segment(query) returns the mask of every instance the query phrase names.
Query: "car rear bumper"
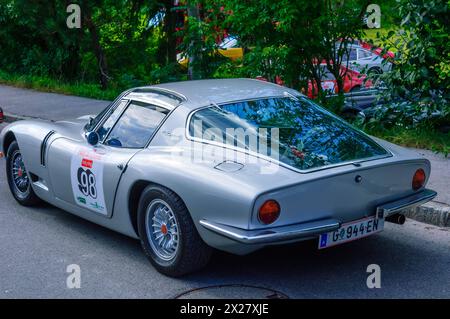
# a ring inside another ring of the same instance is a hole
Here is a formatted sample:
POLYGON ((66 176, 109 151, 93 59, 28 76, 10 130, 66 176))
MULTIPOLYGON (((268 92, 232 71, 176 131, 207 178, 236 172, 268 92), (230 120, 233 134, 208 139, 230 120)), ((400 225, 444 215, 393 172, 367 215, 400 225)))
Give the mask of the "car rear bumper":
POLYGON ((310 238, 322 233, 332 231, 338 229, 340 225, 340 221, 330 219, 292 225, 256 230, 247 230, 203 220, 199 223, 204 227, 216 233, 234 240, 241 243, 248 244, 264 244, 294 240, 300 238, 310 238))
MULTIPOLYGON (((330 218, 309 222, 255 230, 247 230, 206 220, 200 220, 200 223, 204 228, 217 234, 230 239, 241 244, 258 244, 262 245, 269 244, 292 241, 303 240, 318 237, 320 234, 336 230, 340 227, 342 222, 336 219, 330 218)), ((384 204, 377 207, 376 212, 378 218, 385 218, 407 208, 418 206, 431 200, 438 194, 434 190, 425 189, 419 192, 401 199, 384 204)))
POLYGON ((435 191, 429 189, 425 189, 421 191, 407 197, 391 202, 378 206, 376 213, 379 218, 385 218, 398 212, 402 210, 415 207, 423 204, 433 199, 437 194, 435 191))

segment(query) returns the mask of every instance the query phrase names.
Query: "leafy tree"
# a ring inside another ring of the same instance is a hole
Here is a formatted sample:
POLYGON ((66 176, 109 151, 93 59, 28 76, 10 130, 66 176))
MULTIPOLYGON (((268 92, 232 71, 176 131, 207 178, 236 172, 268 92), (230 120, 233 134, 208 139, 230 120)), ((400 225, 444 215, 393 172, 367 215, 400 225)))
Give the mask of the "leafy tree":
POLYGON ((80 39, 76 33, 67 32, 66 19, 66 4, 61 1, 35 2, 31 3, 25 0, 8 1, 0 0, 0 67, 10 72, 27 74, 27 73, 51 75, 52 77, 74 79, 78 74, 80 39))
POLYGON ((382 37, 386 51, 394 48, 396 52, 393 62, 395 66, 391 72, 383 74, 382 79, 386 87, 381 97, 385 104, 376 107, 370 119, 369 125, 381 125, 387 128, 398 125, 409 128, 419 125, 426 126, 450 126, 449 90, 450 86, 449 74, 450 50, 448 35, 450 30, 449 17, 450 2, 418 0, 397 0, 397 10, 403 18, 400 29, 396 31, 390 31, 387 36, 382 37))
MULTIPOLYGON (((345 55, 348 55, 348 44, 362 35, 362 27, 361 18, 365 7, 363 2, 350 0, 338 3, 334 1, 279 0, 281 1, 259 0, 242 1, 238 0, 221 1, 217 0, 189 1, 191 8, 201 8, 202 18, 190 16, 183 34, 185 42, 184 52, 192 58, 191 63, 198 73, 209 76, 218 70, 220 75, 232 76, 228 69, 234 65, 228 61, 222 61, 226 67, 211 68, 211 57, 217 57, 215 43, 226 33, 238 36, 245 53, 242 66, 239 60, 235 65, 235 76, 262 77, 275 83, 281 77, 285 85, 296 88, 307 87, 308 80, 320 83, 322 77, 320 64, 323 60, 336 78, 339 92, 343 93, 343 79, 345 73, 341 67, 345 55)), ((319 95, 324 95, 320 85, 312 86, 319 90, 319 95)))
POLYGON ((183 56, 189 60, 188 67, 188 79, 197 79, 213 77, 218 68, 227 62, 218 52, 218 47, 217 43, 222 39, 226 31, 224 28, 224 22, 226 15, 223 9, 223 1, 213 0, 187 0, 182 7, 186 12, 186 19, 183 28, 177 33, 183 40, 178 49, 181 51, 183 56))
MULTIPOLYGON (((82 54, 87 70, 98 70, 98 77, 102 87, 106 88, 108 80, 121 87, 140 85, 149 81, 150 77, 150 71, 154 63, 157 63, 157 52, 154 48, 161 45, 151 39, 159 39, 158 31, 148 27, 148 22, 160 9, 163 4, 155 3, 146 4, 143 0, 126 1, 104 0, 84 0, 81 4, 83 20, 83 27, 80 31, 84 37, 90 39, 82 54), (90 59, 86 52, 94 52, 95 60, 90 59)), ((161 62, 166 64, 167 60, 161 62)))
POLYGON ((11 73, 47 76, 61 80, 71 81, 96 82, 104 89, 113 86, 123 88, 152 82, 152 70, 157 70, 160 65, 166 65, 170 62, 175 63, 175 49, 174 30, 169 34, 162 28, 171 29, 165 23, 154 28, 149 28, 149 20, 168 3, 172 5, 172 1, 156 2, 148 2, 141 0, 122 1, 110 0, 48 1, 0 0, 0 69, 11 73), (82 24, 81 29, 69 29, 66 24, 67 15, 66 8, 72 2, 78 3, 81 8, 82 24), (158 50, 164 43, 167 50, 158 50))

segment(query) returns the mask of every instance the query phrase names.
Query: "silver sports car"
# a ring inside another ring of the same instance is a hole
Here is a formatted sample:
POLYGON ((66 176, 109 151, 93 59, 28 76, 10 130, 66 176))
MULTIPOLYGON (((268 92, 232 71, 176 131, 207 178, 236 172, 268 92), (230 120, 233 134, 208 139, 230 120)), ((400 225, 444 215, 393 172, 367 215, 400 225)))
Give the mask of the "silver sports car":
POLYGON ((206 266, 213 248, 237 254, 246 254, 268 245, 281 244, 316 238, 319 250, 383 231, 385 221, 404 223, 402 209, 418 205, 432 199, 437 193, 424 187, 430 174, 430 162, 408 150, 364 134, 317 105, 295 90, 256 80, 244 79, 226 79, 179 82, 132 89, 125 92, 99 114, 66 121, 52 122, 37 120, 18 121, 2 129, 0 142, 6 161, 7 178, 13 196, 22 205, 36 205, 42 200, 95 223, 140 240, 145 253, 158 271, 171 276, 179 276, 206 266))

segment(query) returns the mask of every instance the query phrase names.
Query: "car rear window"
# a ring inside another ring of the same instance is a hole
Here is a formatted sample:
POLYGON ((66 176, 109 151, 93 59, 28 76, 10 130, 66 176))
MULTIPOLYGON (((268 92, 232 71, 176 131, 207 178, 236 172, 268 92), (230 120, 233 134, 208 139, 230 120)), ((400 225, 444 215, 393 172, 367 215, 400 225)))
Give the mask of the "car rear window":
POLYGON ((281 97, 245 101, 204 108, 197 111, 192 115, 189 124, 189 132, 192 138, 215 142, 230 144, 234 147, 242 148, 268 156, 275 157, 280 161, 299 170, 308 170, 341 163, 388 156, 388 152, 365 134, 355 129, 346 122, 326 111, 308 99, 301 97, 281 97), (256 147, 251 143, 255 137, 258 141, 256 147), (233 133, 239 131, 246 131, 245 135, 233 133), (265 145, 262 138, 267 142, 268 147, 260 147, 265 145))

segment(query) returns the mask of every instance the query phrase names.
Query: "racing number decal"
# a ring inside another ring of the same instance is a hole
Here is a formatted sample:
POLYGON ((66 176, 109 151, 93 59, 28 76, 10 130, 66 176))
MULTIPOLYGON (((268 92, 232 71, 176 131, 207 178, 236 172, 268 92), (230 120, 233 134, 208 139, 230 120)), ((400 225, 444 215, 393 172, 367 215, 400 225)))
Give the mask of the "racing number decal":
POLYGON ((80 190, 85 196, 89 196, 94 199, 98 198, 97 197, 97 192, 95 182, 95 176, 90 169, 84 170, 81 166, 78 170, 77 174, 78 182, 78 186, 80 190))
POLYGON ((103 187, 103 163, 104 159, 102 155, 92 150, 87 149, 83 149, 77 151, 73 157, 71 163, 71 181, 74 199, 77 204, 86 208, 102 214, 107 215, 106 204, 105 206, 103 187))

